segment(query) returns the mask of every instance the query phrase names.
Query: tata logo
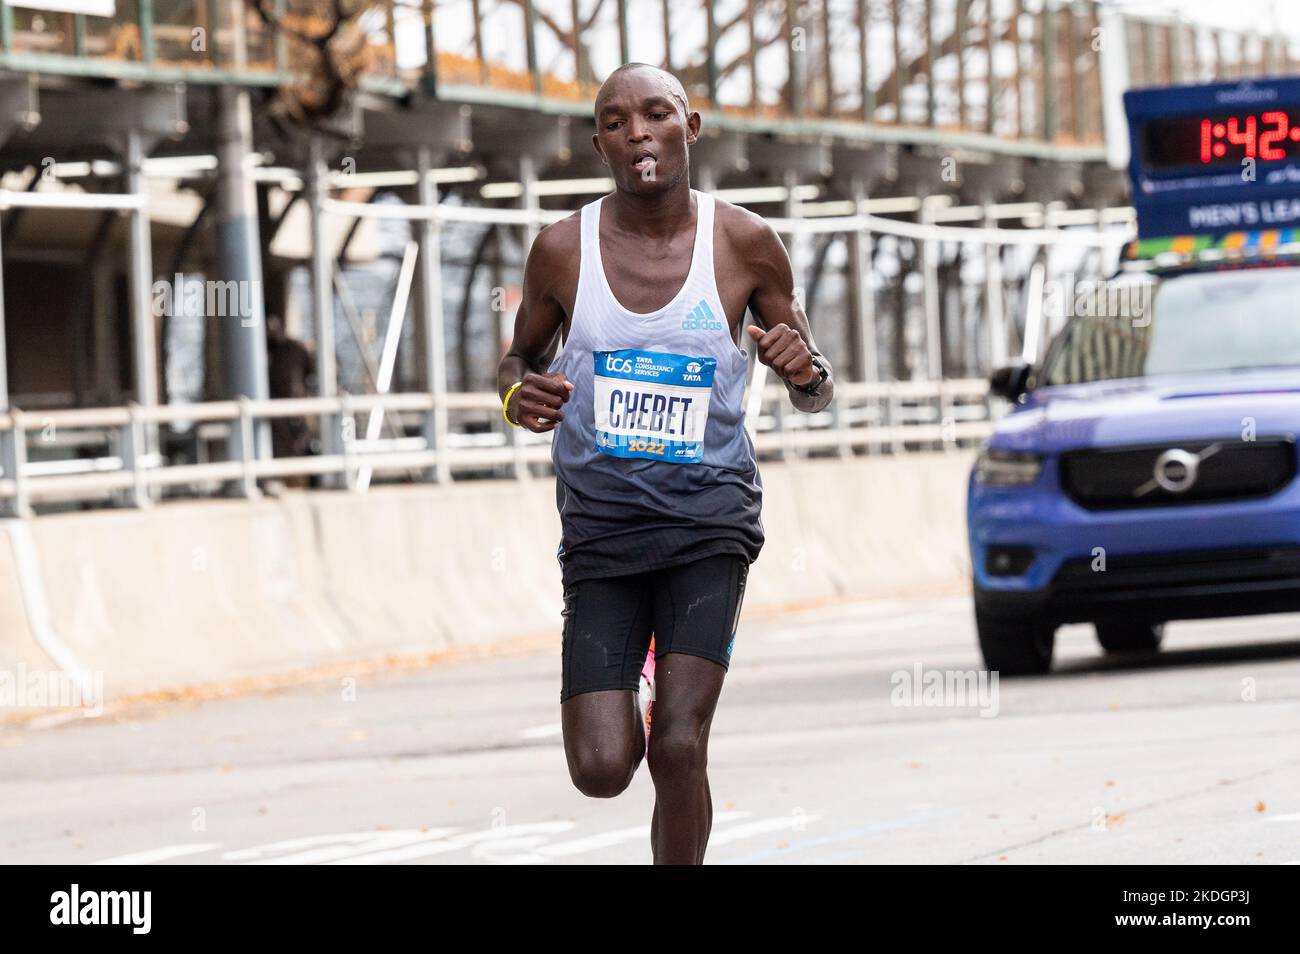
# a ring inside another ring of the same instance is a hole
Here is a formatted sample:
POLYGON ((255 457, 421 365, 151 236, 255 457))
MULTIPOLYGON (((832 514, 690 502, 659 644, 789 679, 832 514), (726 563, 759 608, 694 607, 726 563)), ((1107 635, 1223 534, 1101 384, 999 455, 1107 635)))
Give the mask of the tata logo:
POLYGON ((686 371, 693 375, 698 375, 702 369, 702 365, 698 362, 691 361, 686 366, 686 371))
POLYGON ((701 299, 698 303, 684 319, 681 326, 683 330, 722 330, 722 323, 714 315, 705 299, 701 299))
POLYGON ((616 358, 615 356, 607 354, 605 364, 606 370, 616 373, 630 373, 633 368, 633 363, 630 359, 624 358, 616 358))

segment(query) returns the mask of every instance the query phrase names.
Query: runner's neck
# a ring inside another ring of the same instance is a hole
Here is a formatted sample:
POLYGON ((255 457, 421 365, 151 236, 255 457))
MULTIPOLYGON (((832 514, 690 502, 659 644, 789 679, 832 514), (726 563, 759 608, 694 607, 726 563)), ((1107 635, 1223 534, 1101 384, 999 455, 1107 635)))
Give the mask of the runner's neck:
POLYGON ((664 240, 692 227, 697 213, 696 204, 688 181, 685 177, 668 192, 650 196, 640 196, 616 190, 606 198, 605 204, 609 212, 609 223, 619 231, 649 240, 664 240))

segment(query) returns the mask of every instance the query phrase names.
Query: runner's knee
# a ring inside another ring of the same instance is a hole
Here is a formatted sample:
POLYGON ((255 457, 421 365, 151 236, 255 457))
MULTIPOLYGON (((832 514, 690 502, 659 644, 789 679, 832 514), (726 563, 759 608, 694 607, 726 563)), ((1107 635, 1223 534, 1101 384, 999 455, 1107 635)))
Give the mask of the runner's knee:
POLYGON ((649 744, 648 762, 652 776, 657 782, 679 780, 705 771, 707 759, 705 724, 702 720, 678 718, 662 725, 654 723, 649 744))
POLYGON ((635 772, 639 759, 628 752, 604 751, 592 748, 578 753, 571 753, 569 760, 570 775, 575 787, 586 796, 594 798, 610 798, 618 795, 627 788, 635 772))

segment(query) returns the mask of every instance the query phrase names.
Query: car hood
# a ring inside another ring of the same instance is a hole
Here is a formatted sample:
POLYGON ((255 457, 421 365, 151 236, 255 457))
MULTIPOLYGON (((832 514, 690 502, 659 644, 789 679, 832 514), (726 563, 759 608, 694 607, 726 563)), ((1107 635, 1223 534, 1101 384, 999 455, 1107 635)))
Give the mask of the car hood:
POLYGON ((1300 367, 1293 368, 1127 379, 1037 389, 998 423, 991 445, 1012 449, 1052 452, 1077 448, 1235 438, 1295 437, 1300 430, 1300 367))

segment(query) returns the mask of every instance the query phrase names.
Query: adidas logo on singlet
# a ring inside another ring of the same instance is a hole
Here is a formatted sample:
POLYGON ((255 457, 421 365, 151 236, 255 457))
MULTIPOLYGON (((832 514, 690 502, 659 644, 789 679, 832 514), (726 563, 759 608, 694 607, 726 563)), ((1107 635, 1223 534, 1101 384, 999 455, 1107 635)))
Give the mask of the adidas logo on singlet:
POLYGON ((717 331, 722 330, 722 324, 713 314, 706 300, 702 299, 698 303, 684 319, 681 326, 683 330, 706 330, 717 331))

